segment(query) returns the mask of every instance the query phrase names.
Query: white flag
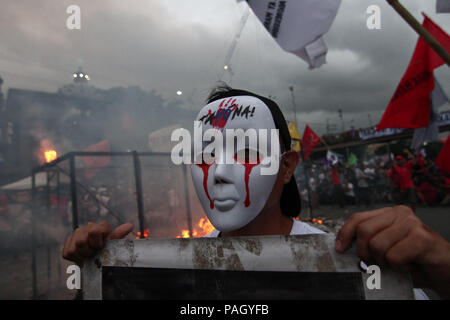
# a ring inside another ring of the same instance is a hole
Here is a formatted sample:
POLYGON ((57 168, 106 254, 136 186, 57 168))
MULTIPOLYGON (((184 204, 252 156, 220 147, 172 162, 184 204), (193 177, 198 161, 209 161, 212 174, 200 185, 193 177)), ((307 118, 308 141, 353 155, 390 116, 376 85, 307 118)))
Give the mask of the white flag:
POLYGON ((439 123, 438 123, 440 116, 439 111, 439 107, 447 103, 449 100, 446 95, 436 78, 434 79, 435 87, 431 94, 431 99, 430 118, 428 126, 416 129, 414 131, 411 147, 417 153, 424 142, 433 141, 438 140, 439 130, 439 123))
POLYGON ((450 0, 437 0, 436 5, 436 12, 439 13, 450 13, 450 0))
POLYGON ((325 57, 328 50, 326 45, 322 37, 330 28, 340 6, 341 0, 265 0, 247 0, 248 4, 270 34, 274 37, 277 42, 283 49, 296 55, 308 62, 310 68, 315 68, 325 63, 325 57))
POLYGON ((337 163, 338 163, 338 158, 337 154, 336 154, 333 152, 329 150, 327 152, 327 160, 331 162, 333 166, 334 165, 337 163))

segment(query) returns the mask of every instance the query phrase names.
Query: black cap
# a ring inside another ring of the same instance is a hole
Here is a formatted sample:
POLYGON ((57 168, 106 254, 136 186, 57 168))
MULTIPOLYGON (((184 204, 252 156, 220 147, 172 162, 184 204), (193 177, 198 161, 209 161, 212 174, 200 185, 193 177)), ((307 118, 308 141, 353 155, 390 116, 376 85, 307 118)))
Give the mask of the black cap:
MULTIPOLYGON (((235 96, 252 96, 257 98, 264 102, 268 107, 272 115, 275 125, 279 132, 285 151, 291 150, 291 138, 287 124, 287 123, 278 105, 272 100, 244 90, 228 88, 228 90, 214 93, 212 95, 208 100, 208 103, 224 98, 235 96)), ((280 205, 282 213, 287 216, 292 217, 298 216, 301 211, 301 201, 296 181, 293 173, 289 182, 284 185, 280 201, 280 205)))

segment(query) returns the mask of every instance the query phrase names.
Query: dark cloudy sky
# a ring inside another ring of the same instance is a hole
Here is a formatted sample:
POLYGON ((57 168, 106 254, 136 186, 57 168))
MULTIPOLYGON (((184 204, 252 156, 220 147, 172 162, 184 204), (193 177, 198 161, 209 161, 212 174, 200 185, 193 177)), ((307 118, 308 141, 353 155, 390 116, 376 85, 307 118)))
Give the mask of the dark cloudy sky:
MULTIPOLYGON (((326 65, 314 70, 309 70, 306 62, 278 47, 254 15, 250 15, 231 61, 233 75, 223 72, 224 60, 247 4, 243 2, 238 4, 235 0, 95 0, 8 0, 0 0, 0 74, 4 80, 4 92, 11 87, 53 91, 72 80, 72 73, 81 65, 90 76, 92 85, 106 89, 115 86, 139 86, 145 90, 155 90, 169 100, 179 99, 184 107, 199 110, 208 92, 218 80, 225 80, 233 86, 273 96, 283 109, 288 119, 292 119, 292 102, 289 86, 294 86, 298 120, 302 131, 304 123, 310 123, 312 128, 323 134, 327 120, 341 129, 337 109, 342 108, 346 127, 362 127, 377 123, 407 66, 418 36, 393 10, 384 0, 343 0, 335 21, 325 39, 329 48, 326 65), (366 7, 375 3, 381 7, 381 30, 367 30, 366 25, 366 7), (66 8, 73 3, 81 7, 81 30, 67 30, 66 25, 66 8), (176 90, 183 90, 183 95, 177 97, 176 90)), ((402 0, 402 2, 421 23, 422 19, 420 12, 425 12, 448 33, 450 33, 450 14, 435 14, 435 0, 402 0)), ((435 75, 448 95, 450 94, 450 72, 447 65, 435 70, 435 75)))

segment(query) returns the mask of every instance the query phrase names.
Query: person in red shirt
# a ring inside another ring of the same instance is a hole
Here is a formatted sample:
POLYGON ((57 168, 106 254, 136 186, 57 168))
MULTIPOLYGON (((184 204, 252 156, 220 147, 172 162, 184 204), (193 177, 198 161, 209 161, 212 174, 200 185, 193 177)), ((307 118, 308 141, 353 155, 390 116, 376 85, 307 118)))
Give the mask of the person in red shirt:
POLYGON ((331 170, 331 174, 333 183, 333 185, 340 185, 341 183, 340 181, 338 172, 336 166, 333 166, 331 170))
POLYGON ((437 200, 437 193, 435 189, 425 178, 421 177, 418 179, 418 183, 419 187, 416 188, 418 198, 420 199, 422 203, 426 205, 431 205, 429 206, 436 204, 437 200))
POLYGON ((388 174, 388 175, 396 186, 400 189, 398 197, 396 200, 397 205, 403 204, 408 205, 415 213, 416 203, 416 194, 414 185, 411 173, 411 169, 414 164, 414 161, 407 161, 403 156, 399 155, 395 157, 396 163, 391 169, 388 174))
POLYGON ((342 209, 345 205, 344 191, 339 174, 339 169, 337 164, 331 168, 331 176, 332 178, 334 195, 335 199, 336 204, 337 202, 342 209))

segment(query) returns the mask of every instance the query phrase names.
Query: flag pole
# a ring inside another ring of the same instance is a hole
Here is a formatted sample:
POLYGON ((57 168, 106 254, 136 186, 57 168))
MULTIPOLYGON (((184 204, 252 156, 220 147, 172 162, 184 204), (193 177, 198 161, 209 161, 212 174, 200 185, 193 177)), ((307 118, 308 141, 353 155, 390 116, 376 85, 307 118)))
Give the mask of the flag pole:
MULTIPOLYGON (((306 184, 308 196, 309 217, 311 219, 313 214, 312 212, 311 193, 308 174, 307 173, 307 168, 304 156, 302 143, 300 138, 299 142, 300 146, 300 153, 302 161, 303 166, 304 176, 306 184)), ((294 95, 293 86, 290 86, 289 89, 291 92, 292 101, 293 105, 294 117, 295 123, 294 121, 295 126, 298 130, 296 111, 295 97, 294 95)))
POLYGON ((308 200, 309 216, 308 218, 312 219, 313 215, 312 208, 311 197, 310 193, 311 193, 310 189, 309 178, 307 172, 307 168, 305 159, 303 151, 303 146, 300 138, 299 142, 300 146, 300 153, 302 161, 303 167, 304 179, 305 179, 308 196, 308 200))
POLYGON ((398 0, 386 0, 397 12, 425 41, 446 63, 450 67, 450 55, 442 45, 429 33, 427 29, 424 28, 398 0))

